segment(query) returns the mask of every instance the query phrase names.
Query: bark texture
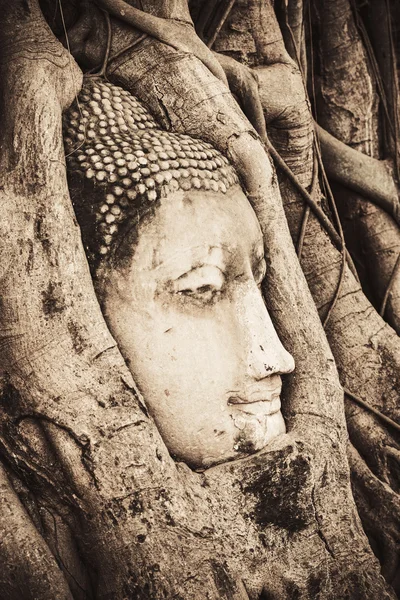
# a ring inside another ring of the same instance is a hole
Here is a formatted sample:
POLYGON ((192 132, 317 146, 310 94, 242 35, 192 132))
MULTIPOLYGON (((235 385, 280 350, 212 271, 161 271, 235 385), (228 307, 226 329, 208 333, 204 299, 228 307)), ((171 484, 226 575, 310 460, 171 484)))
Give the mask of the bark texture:
MULTIPOLYGON (((337 1, 321 3, 319 20, 321 67, 321 72, 318 78, 318 116, 321 124, 335 137, 361 152, 376 158, 381 158, 379 127, 379 105, 376 82, 369 66, 367 54, 355 24, 349 0, 337 1)), ((371 299, 379 311, 388 285, 400 253, 400 229, 387 212, 363 198, 338 191, 337 196, 342 199, 339 205, 347 232, 347 238, 359 260, 361 276, 371 291, 371 299)), ((400 271, 394 278, 391 292, 388 299, 385 313, 386 319, 399 334, 400 328, 400 271)), ((387 39, 387 34, 380 36, 381 40, 387 39)))
MULTIPOLYGON (((399 374, 399 338, 385 323, 370 304, 356 280, 346 267, 342 286, 328 323, 327 334, 339 371, 342 384, 351 392, 398 420, 399 374)), ((304 187, 310 187, 313 176, 313 147, 312 120, 300 73, 287 57, 280 62, 271 65, 271 58, 256 54, 250 43, 245 46, 246 53, 238 54, 234 42, 229 46, 229 34, 241 16, 241 5, 228 21, 222 35, 224 51, 248 64, 256 64, 262 102, 269 133, 274 144, 304 187)), ((374 547, 380 557, 389 580, 393 580, 398 566, 398 536, 390 534, 398 527, 398 440, 395 431, 387 428, 368 412, 348 400, 346 404, 347 423, 351 439, 374 473, 368 480, 365 469, 358 474, 359 463, 353 460, 353 450, 350 454, 355 482, 363 479, 363 492, 355 490, 357 501, 370 490, 364 500, 372 506, 385 502, 389 516, 386 533, 369 524, 367 512, 360 508, 366 530, 375 534, 374 547), (383 493, 379 483, 374 477, 392 487, 390 491, 383 493)), ((315 216, 305 211, 303 199, 283 175, 280 184, 286 214, 293 239, 296 243, 305 224, 305 234, 302 245, 301 264, 322 319, 326 317, 337 288, 341 270, 342 258, 315 216)), ((272 56, 284 56, 283 42, 276 39, 272 29, 262 31, 273 48, 272 56), (275 48, 279 42, 282 47, 280 51, 275 48)), ((327 45, 336 31, 348 32, 342 20, 349 11, 338 9, 340 27, 331 23, 331 31, 321 38, 327 45)), ((325 59, 330 57, 343 87, 343 74, 337 65, 335 42, 331 42, 333 51, 325 59)), ((254 38, 260 36, 260 19, 247 25, 247 32, 254 38)), ((334 88, 341 106, 346 104, 345 90, 334 88)), ((372 112, 356 107, 364 120, 372 112)), ((348 90, 355 94, 356 77, 348 90)), ((324 86, 334 85, 327 76, 324 80, 324 86)), ((332 91, 329 96, 332 105, 336 106, 332 91)), ((390 217, 382 212, 383 218, 393 223, 390 217)), ((342 120, 347 114, 344 106, 341 113, 342 120)), ((353 125, 346 127, 350 137, 353 125)), ((322 201, 317 189, 316 201, 322 201)), ((379 243, 386 243, 384 235, 379 243)), ((393 234, 398 235, 398 231, 392 228, 393 234)), ((344 42, 342 52, 348 47, 344 42)), ((368 75, 367 68, 363 65, 364 72, 368 75)), ((372 90, 370 81, 367 90, 372 90)), ((371 206, 366 200, 359 200, 371 206)), ((374 213, 380 210, 372 207, 374 213)))
MULTIPOLYGON (((335 363, 290 240, 275 175, 258 136, 225 87, 196 56, 147 37, 110 63, 107 75, 143 100, 165 127, 208 139, 234 161, 263 228, 268 268, 265 295, 280 336, 298 363, 285 391, 284 411, 291 430, 259 454, 198 473, 171 460, 100 313, 68 194, 62 145, 61 111, 73 101, 81 82, 79 69, 48 29, 34 0, 14 3, 0 2, 5 17, 0 27, 2 92, 0 109, 5 127, 0 154, 1 256, 1 313, 0 317, 2 381, 0 449, 11 478, 2 474, 1 501, 10 514, 0 548, 0 560, 8 562, 10 575, 0 577, 0 594, 20 598, 46 597, 113 599, 133 598, 232 599, 283 598, 394 598, 382 577, 363 530, 351 495, 343 398, 335 363), (28 539, 32 540, 33 560, 21 565, 28 539), (13 571, 18 573, 19 589, 9 583, 13 571), (26 512, 20 505, 16 492, 25 499, 26 512)), ((264 13, 255 46, 274 65, 281 60, 293 69, 278 36, 271 44, 265 31, 278 35, 279 28, 271 10, 264 13)), ((164 18, 183 14, 185 3, 160 3, 147 1, 145 11, 164 18)), ((305 118, 299 129, 305 132, 305 153, 312 157, 310 127, 305 118)), ((113 20, 114 40, 122 40, 127 27, 113 20)), ((252 3, 250 15, 259 15, 258 4, 252 3)))

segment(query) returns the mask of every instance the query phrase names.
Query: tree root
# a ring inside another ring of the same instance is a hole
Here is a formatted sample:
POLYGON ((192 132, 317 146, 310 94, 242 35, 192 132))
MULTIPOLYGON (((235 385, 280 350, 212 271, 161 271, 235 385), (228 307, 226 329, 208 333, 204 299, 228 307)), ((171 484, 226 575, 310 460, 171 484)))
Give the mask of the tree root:
POLYGON ((391 215, 398 225, 400 225, 400 202, 394 180, 383 162, 362 153, 337 139, 317 124, 315 124, 316 131, 321 147, 321 151, 327 173, 331 178, 352 190, 361 194, 391 215))
POLYGON ((334 227, 331 222, 309 192, 302 186, 296 175, 292 171, 269 140, 266 129, 264 113, 259 92, 256 73, 229 57, 222 56, 218 58, 226 73, 231 91, 239 98, 244 112, 259 134, 265 145, 267 150, 271 155, 276 165, 299 191, 306 202, 317 217, 337 247, 345 252, 349 266, 355 277, 358 278, 357 272, 354 266, 351 256, 343 246, 343 240, 334 227))
POLYGON ((38 597, 42 600, 53 600, 57 598, 61 600, 72 600, 71 591, 54 557, 21 504, 9 480, 3 467, 0 462, 0 530, 1 534, 0 549, 1 572, 0 577, 0 596, 9 600, 34 600, 38 597))
POLYGON ((375 476, 370 470, 367 465, 353 445, 349 442, 348 449, 348 456, 351 469, 352 488, 363 523, 364 528, 368 536, 375 553, 380 559, 382 567, 382 572, 385 578, 394 588, 396 592, 400 592, 400 504, 400 497, 390 487, 375 476))
POLYGON ((400 424, 399 424, 385 415, 380 411, 376 409, 360 398, 348 390, 344 389, 345 394, 354 401, 361 406, 367 410, 375 415, 384 422, 398 432, 400 432, 400 424))
POLYGON ((226 75, 210 50, 201 40, 197 35, 193 27, 190 23, 179 22, 154 16, 131 6, 123 0, 96 0, 97 4, 112 15, 158 40, 167 44, 178 50, 193 54, 219 79, 227 85, 226 75))

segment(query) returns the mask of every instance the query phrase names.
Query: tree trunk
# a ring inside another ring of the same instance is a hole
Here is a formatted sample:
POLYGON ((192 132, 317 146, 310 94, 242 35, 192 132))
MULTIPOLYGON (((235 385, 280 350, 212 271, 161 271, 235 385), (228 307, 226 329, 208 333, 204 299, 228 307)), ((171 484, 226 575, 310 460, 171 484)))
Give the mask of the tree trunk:
MULTIPOLYGON (((312 213, 305 212, 303 198, 282 173, 280 185, 286 213, 293 240, 297 244, 301 238, 301 264, 322 319, 326 317, 331 306, 332 308, 326 330, 344 388, 398 421, 399 373, 399 339, 373 309, 353 275, 347 268, 336 302, 332 303, 340 278, 342 259, 318 220, 312 213), (304 227, 304 238, 300 234, 304 227)), ((275 146, 304 187, 310 187, 313 176, 313 147, 312 122, 300 73, 287 57, 275 63, 274 56, 284 56, 284 49, 274 27, 260 30, 258 19, 247 25, 247 44, 242 46, 239 54, 232 31, 237 35, 236 24, 244 20, 244 7, 234 9, 215 47, 245 62, 256 66, 260 85, 260 98, 264 108, 268 131, 275 146), (270 41, 265 47, 272 48, 271 55, 264 56, 253 51, 261 45, 251 40, 261 37, 270 41)), ((355 491, 357 499, 363 498, 359 505, 365 526, 389 580, 394 581, 398 568, 399 552, 397 538, 393 533, 398 527, 399 519, 398 475, 399 441, 395 431, 378 420, 348 398, 346 405, 347 423, 351 439, 372 471, 365 468, 361 470, 352 450, 349 455, 354 474, 353 481, 362 481, 363 492, 355 491), (376 506, 385 503, 388 509, 383 526, 378 529, 365 509, 365 502, 376 506), (376 479, 392 488, 385 491, 376 479)), ((352 67, 360 62, 351 53, 352 48, 346 43, 333 41, 336 32, 345 33, 352 29, 349 24, 343 25, 343 19, 349 16, 341 4, 330 3, 321 7, 321 18, 329 19, 334 8, 341 18, 329 22, 329 34, 320 33, 319 39, 326 45, 331 43, 335 50, 330 54, 321 50, 324 65, 331 57, 342 87, 337 92, 333 75, 324 78, 325 89, 329 86, 332 107, 344 105, 341 116, 346 119, 353 103, 343 91, 343 67, 339 67, 337 45, 350 55, 347 60, 352 67)), ((398 233, 391 218, 374 205, 369 211, 380 219, 369 223, 367 234, 374 244, 389 244, 398 233), (376 237, 382 220, 389 225, 388 236, 376 237)), ((368 73, 367 67, 361 63, 348 90, 358 97, 356 110, 362 115, 371 113, 359 103, 363 88, 371 91, 371 84, 359 83, 359 73, 368 73)), ((377 288, 385 283, 383 274, 374 269, 377 288)), ((354 131, 355 125, 347 125, 346 131, 354 131)), ((367 200, 358 199, 366 205, 372 206, 367 200)), ((346 191, 346 206, 351 201, 346 191)), ((314 193, 317 200, 318 186, 314 193)))
MULTIPOLYGON (((0 557, 6 568, 0 579, 0 595, 7 598, 178 598, 191 599, 324 598, 393 598, 369 546, 351 495, 343 398, 335 363, 291 241, 274 172, 262 143, 224 85, 205 65, 197 41, 192 54, 148 36, 111 63, 107 75, 144 101, 165 127, 209 140, 231 159, 240 174, 263 229, 268 272, 263 291, 281 339, 296 358, 296 371, 288 380, 284 403, 289 432, 257 454, 198 473, 171 459, 100 313, 69 197, 62 143, 61 112, 73 102, 81 84, 81 71, 46 26, 36 0, 17 0, 12 6, 1 0, 4 18, 0 26, 3 136, 0 156, 1 172, 1 351, 2 379, 0 449, 5 469, 1 471, 0 557)), ((281 65, 297 76, 281 41, 277 22, 270 6, 260 19, 258 2, 251 2, 250 17, 259 19, 255 49, 272 68, 281 65)), ((323 257, 332 272, 325 281, 334 288, 337 252, 312 216, 304 247, 303 268, 307 276, 323 257)), ((341 297, 330 320, 330 347, 347 346, 343 322, 357 330, 359 321, 348 311, 346 295, 363 307, 366 301, 348 271, 341 297)), ((304 120, 290 138, 293 170, 296 164, 306 187, 312 179, 311 126, 303 97, 294 102, 304 120)), ((160 3, 147 1, 143 7, 149 14, 176 21, 179 27, 188 17, 186 2, 160 3)), ((384 346, 392 369, 398 347, 389 327, 380 342, 378 315, 355 340, 357 344, 372 336, 384 346)), ((114 17, 112 53, 141 35, 114 17)), ((280 187, 285 202, 292 198, 287 220, 294 235, 304 208, 285 183, 280 187)), ((91 44, 85 37, 86 50, 76 41, 90 21, 75 29, 75 55, 94 61, 91 44)), ((351 358, 342 349, 335 358, 344 373, 351 358)), ((308 277, 317 307, 324 312, 317 285, 308 277)), ((395 393, 380 407, 393 417, 395 393)), ((347 376, 366 382, 362 372, 352 370, 347 376)), ((372 355, 386 356, 379 345, 370 348, 372 355)), ((361 429, 375 436, 376 426, 361 429)), ((91 4, 85 10, 101 16, 91 4)))

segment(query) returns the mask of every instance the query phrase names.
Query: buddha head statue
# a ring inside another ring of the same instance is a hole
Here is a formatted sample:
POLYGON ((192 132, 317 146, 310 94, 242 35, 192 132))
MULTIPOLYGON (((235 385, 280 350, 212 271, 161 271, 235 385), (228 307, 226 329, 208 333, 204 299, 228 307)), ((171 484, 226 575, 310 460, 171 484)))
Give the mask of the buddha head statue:
POLYGON ((204 468, 260 450, 285 430, 280 401, 281 375, 293 371, 294 360, 281 344, 267 311, 261 292, 261 285, 266 269, 262 234, 256 217, 228 160, 209 144, 187 136, 163 131, 139 101, 122 89, 104 81, 89 79, 85 83, 78 102, 64 115, 64 130, 70 190, 92 273, 95 288, 106 322, 120 349, 167 447, 172 456, 194 468, 204 468))

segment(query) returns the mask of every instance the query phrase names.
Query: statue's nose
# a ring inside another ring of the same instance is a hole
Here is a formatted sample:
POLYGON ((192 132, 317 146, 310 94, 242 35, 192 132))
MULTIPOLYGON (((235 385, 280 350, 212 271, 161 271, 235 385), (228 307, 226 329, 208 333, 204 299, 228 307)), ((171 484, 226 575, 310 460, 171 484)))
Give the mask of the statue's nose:
POLYGON ((245 317, 247 329, 248 349, 248 371, 250 376, 258 380, 274 375, 278 375, 293 372, 295 365, 292 355, 284 348, 279 338, 269 315, 263 299, 257 287, 256 287, 250 291, 247 297, 245 312, 245 317))

